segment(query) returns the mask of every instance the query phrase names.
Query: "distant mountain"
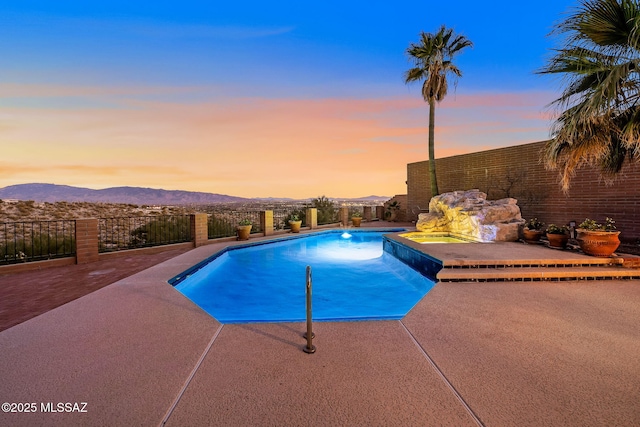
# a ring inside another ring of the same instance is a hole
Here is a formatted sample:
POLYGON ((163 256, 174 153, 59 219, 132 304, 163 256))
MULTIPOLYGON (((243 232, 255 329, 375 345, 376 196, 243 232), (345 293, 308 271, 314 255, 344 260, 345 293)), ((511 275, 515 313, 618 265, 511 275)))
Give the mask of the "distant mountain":
POLYGON ((251 199, 211 193, 132 187, 115 187, 98 190, 62 185, 36 183, 38 184, 24 184, 8 186, 0 189, 0 199, 33 200, 37 202, 55 202, 59 201, 78 202, 127 203, 133 204, 166 205, 205 204, 244 202, 251 201, 251 199))
POLYGON ((265 198, 254 198, 250 200, 254 201, 265 202, 265 203, 274 202, 292 202, 297 201, 297 199, 287 198, 267 197, 265 198))
MULTIPOLYGON (((68 202, 123 203, 142 205, 189 205, 225 203, 270 202, 293 202, 299 200, 288 198, 276 198, 272 197, 260 198, 244 198, 213 193, 183 191, 179 190, 169 190, 135 187, 115 187, 97 190, 87 188, 62 185, 39 183, 31 183, 8 186, 0 189, 0 199, 32 200, 38 202, 53 202, 64 201, 68 202)), ((328 198, 332 200, 362 202, 388 200, 387 196, 368 196, 356 198, 328 198)), ((312 199, 305 199, 306 202, 312 199)))
POLYGON ((369 196, 356 198, 352 198, 348 200, 367 201, 372 201, 387 200, 391 198, 392 197, 384 196, 380 196, 373 195, 369 196))

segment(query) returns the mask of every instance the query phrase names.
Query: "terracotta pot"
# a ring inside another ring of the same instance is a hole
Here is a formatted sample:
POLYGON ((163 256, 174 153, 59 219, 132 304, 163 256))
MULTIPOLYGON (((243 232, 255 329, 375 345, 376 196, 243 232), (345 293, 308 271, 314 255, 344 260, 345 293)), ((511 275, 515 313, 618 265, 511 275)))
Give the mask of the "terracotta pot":
POLYGON ((298 221, 289 221, 289 224, 291 228, 291 232, 294 233, 299 233, 300 231, 302 221, 300 220, 298 221))
POLYGON ((352 222, 354 227, 360 227, 362 218, 360 217, 352 217, 352 222))
POLYGON ((619 236, 620 232, 618 231, 593 231, 582 229, 577 229, 578 236, 577 237, 578 242, 582 251, 586 254, 599 257, 608 257, 613 254, 620 244, 619 236))
POLYGON ((533 244, 537 244, 544 233, 540 230, 529 230, 528 228, 524 228, 523 231, 524 239, 526 243, 533 244))
POLYGON ((249 225, 245 226, 238 226, 237 229, 237 240, 248 240, 249 238, 252 227, 252 225, 249 225))
POLYGON ((549 242, 549 246, 554 248, 558 248, 565 249, 569 239, 569 235, 567 234, 555 234, 547 233, 546 235, 549 242))

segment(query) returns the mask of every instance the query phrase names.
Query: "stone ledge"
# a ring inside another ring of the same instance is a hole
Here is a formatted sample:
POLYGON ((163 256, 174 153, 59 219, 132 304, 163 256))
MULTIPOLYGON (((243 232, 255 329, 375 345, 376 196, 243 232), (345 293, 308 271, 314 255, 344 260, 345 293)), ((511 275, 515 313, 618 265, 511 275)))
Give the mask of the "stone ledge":
POLYGON ((514 241, 518 240, 519 228, 524 222, 516 199, 510 198, 490 201, 486 200, 486 194, 476 189, 465 191, 456 191, 439 195, 432 198, 429 205, 429 213, 419 213, 416 228, 420 232, 458 234, 477 241, 487 242, 500 241, 514 241))

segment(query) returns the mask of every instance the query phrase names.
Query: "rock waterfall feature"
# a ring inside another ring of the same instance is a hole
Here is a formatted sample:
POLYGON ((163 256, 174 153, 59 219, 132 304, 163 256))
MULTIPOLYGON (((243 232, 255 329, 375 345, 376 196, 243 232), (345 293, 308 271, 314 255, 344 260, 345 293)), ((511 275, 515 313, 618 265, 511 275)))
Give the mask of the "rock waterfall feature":
POLYGON ((524 222, 516 199, 508 198, 497 200, 486 200, 487 195, 476 189, 466 191, 456 191, 439 195, 432 198, 429 204, 429 212, 419 214, 415 229, 427 233, 448 233, 452 235, 483 242, 504 241, 518 241, 518 229, 524 222))

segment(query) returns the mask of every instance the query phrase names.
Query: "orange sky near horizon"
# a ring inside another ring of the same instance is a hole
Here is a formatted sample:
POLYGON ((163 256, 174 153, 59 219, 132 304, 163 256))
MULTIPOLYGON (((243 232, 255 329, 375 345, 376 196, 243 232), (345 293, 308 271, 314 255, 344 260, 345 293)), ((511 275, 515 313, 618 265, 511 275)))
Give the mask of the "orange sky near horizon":
POLYGON ((348 198, 406 193, 406 164, 428 160, 428 106, 421 98, 421 83, 406 84, 405 74, 416 63, 406 52, 424 33, 432 33, 443 25, 474 43, 452 58, 462 76, 448 75, 448 94, 436 111, 436 158, 546 140, 553 122, 546 106, 562 93, 563 79, 538 72, 564 41, 552 31, 575 5, 575 0, 555 0, 533 8, 527 3, 503 0, 489 6, 475 1, 429 3, 428 13, 407 13, 407 5, 394 2, 224 2, 189 0, 185 2, 118 1, 100 2, 49 2, 39 1, 0 2, 0 57, 0 187, 28 183, 50 183, 99 189, 118 186, 128 186, 209 192, 245 197, 314 198, 320 196, 348 198))
MULTIPOLYGON (((42 182, 87 187, 96 189, 117 186, 134 186, 218 193, 244 197, 360 197, 374 194, 389 196, 406 193, 406 164, 427 159, 427 105, 414 94, 398 97, 362 99, 338 98, 301 99, 289 98, 215 97, 202 102, 187 96, 199 92, 199 88, 92 87, 0 84, 0 98, 7 100, 0 110, 0 136, 3 142, 3 155, 0 161, 0 187, 21 183, 42 182)), ((553 93, 451 94, 436 110, 436 156, 441 157, 542 140, 547 137, 550 119, 543 109, 553 93)))

